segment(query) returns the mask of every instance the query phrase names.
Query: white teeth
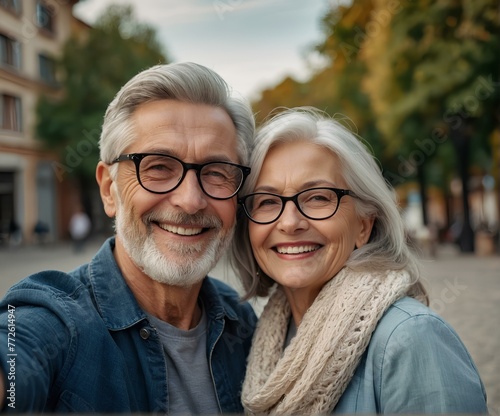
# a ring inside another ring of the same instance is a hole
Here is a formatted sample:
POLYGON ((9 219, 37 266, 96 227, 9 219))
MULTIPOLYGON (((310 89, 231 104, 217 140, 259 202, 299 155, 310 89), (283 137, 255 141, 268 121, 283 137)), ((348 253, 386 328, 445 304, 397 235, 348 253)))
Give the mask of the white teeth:
POLYGON ((283 254, 297 254, 307 252, 315 251, 320 246, 314 245, 309 245, 305 246, 298 246, 286 247, 282 246, 277 248, 278 253, 283 254))
POLYGON ((159 225, 160 227, 161 228, 172 233, 182 235, 190 236, 194 235, 199 234, 202 232, 203 228, 186 228, 178 226, 168 225, 159 225))

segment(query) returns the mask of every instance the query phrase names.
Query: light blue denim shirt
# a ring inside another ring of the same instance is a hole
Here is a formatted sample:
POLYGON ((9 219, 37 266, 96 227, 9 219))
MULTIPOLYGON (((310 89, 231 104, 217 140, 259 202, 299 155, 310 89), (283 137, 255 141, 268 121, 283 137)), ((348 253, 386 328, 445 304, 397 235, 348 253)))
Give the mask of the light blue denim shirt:
POLYGON ((369 346, 350 383, 335 408, 335 413, 369 413, 404 414, 449 413, 487 413, 486 396, 485 390, 477 370, 468 352, 456 333, 446 322, 421 303, 411 298, 403 298, 390 307, 380 321, 371 339, 369 346))
MULTIPOLYGON (((14 410, 18 412, 98 412, 102 413, 131 412, 168 412, 167 370, 162 345, 158 335, 125 282, 113 256, 114 239, 110 238, 102 247, 91 262, 70 273, 47 271, 32 275, 10 289, 0 304, 0 353, 7 389, 12 381, 15 386, 15 409, 9 406, 10 400, 5 403, 4 410, 14 410), (13 367, 7 363, 9 309, 15 320, 15 338, 14 351, 15 355, 14 380, 7 379, 13 367)), ((241 413, 240 392, 256 318, 250 304, 240 302, 236 292, 223 283, 207 277, 203 283, 200 296, 206 308, 208 321, 206 353, 220 409, 224 413, 241 413)))

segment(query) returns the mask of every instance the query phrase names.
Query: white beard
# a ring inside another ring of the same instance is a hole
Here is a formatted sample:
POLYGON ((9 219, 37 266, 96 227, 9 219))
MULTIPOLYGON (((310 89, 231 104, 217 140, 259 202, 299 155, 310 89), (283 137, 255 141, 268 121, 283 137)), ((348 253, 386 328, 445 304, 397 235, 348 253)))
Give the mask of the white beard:
POLYGON ((177 213, 150 213, 140 222, 135 219, 132 209, 127 215, 124 208, 120 200, 115 219, 115 230, 129 256, 136 265, 153 280, 173 286, 189 287, 202 281, 209 271, 213 269, 224 252, 231 242, 234 234, 235 225, 224 231, 220 218, 201 214, 190 215, 181 212, 177 213), (152 231, 153 226, 152 222, 168 222, 207 228, 213 228, 219 231, 207 242, 206 241, 195 244, 183 244, 167 241, 162 251, 155 240, 152 231), (173 255, 165 254, 165 250, 173 255))

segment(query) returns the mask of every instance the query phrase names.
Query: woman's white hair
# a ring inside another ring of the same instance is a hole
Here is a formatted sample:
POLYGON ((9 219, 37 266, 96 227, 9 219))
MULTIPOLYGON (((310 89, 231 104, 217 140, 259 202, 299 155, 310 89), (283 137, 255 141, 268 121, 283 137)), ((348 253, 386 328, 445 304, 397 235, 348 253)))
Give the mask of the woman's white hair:
MULTIPOLYGON (((248 164, 248 147, 254 135, 255 123, 251 108, 247 100, 233 94, 226 82, 216 73, 210 69, 198 64, 186 62, 163 65, 157 65, 139 73, 124 85, 109 105, 105 114, 99 145, 100 149, 100 159, 109 164, 137 139, 131 116, 139 105, 150 102, 167 99, 214 106, 224 109, 233 121, 237 134, 237 151, 241 164, 248 164)), ((113 166, 110 173, 115 177, 117 166, 113 166)))
MULTIPOLYGON (((286 110, 271 118, 259 128, 255 139, 250 161, 251 173, 241 191, 242 196, 253 192, 265 158, 269 150, 278 143, 297 141, 305 141, 319 145, 333 152, 339 159, 343 176, 349 189, 357 196, 354 200, 357 213, 362 217, 375 217, 373 229, 368 243, 353 251, 345 265, 353 269, 375 272, 398 269, 407 269, 415 283, 421 286, 417 258, 406 242, 405 228, 393 188, 386 182, 376 161, 359 137, 337 120, 318 110, 310 107, 300 107, 286 110)), ((266 296, 274 282, 260 270, 252 253, 248 232, 248 219, 239 208, 235 240, 230 253, 230 263, 241 279, 247 298, 254 296, 266 296)))

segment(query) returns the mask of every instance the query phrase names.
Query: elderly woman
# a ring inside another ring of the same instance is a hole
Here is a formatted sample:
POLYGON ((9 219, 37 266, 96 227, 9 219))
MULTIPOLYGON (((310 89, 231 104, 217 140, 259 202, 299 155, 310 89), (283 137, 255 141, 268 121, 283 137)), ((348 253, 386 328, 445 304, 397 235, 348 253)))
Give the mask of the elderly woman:
POLYGON ((387 185, 376 162, 357 137, 338 122, 313 109, 299 108, 283 112, 262 126, 257 136, 251 161, 252 173, 242 191, 240 201, 245 215, 240 216, 231 261, 242 279, 248 297, 271 295, 262 313, 254 338, 242 394, 243 405, 249 414, 319 414, 333 411, 347 413, 487 413, 485 390, 470 355, 452 328, 428 308, 427 294, 421 282, 417 260, 405 241, 404 227, 393 191, 387 185))

